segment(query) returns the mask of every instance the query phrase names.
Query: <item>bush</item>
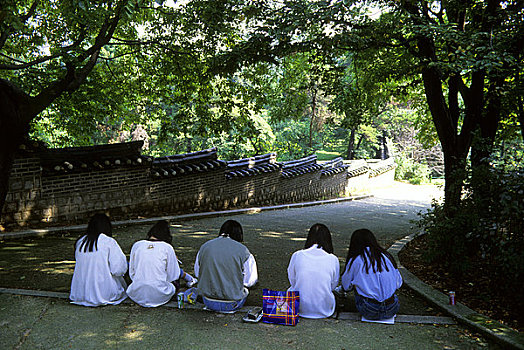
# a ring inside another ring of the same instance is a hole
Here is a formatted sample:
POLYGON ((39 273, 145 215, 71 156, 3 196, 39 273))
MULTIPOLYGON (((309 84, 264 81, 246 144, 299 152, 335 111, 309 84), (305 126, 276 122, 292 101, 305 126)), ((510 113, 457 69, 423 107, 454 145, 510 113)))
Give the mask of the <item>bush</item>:
POLYGON ((403 181, 407 181, 412 184, 416 184, 416 185, 424 183, 429 182, 430 176, 430 171, 429 167, 425 164, 417 163, 413 159, 400 156, 395 158, 397 166, 395 173, 395 180, 403 181))
POLYGON ((428 233, 429 249, 427 257, 430 261, 442 264, 455 274, 467 271, 471 258, 483 260, 491 278, 492 288, 505 294, 524 288, 524 210, 524 168, 507 163, 499 159, 492 159, 491 164, 469 172, 464 196, 453 217, 446 217, 442 204, 434 203, 432 209, 422 216, 419 224, 428 233))
POLYGON ((428 251, 424 258, 429 262, 442 265, 453 274, 461 274, 468 270, 469 264, 469 255, 465 252, 468 250, 469 242, 464 233, 470 230, 469 223, 471 222, 468 216, 470 214, 460 210, 457 215, 452 219, 445 217, 442 203, 432 202, 432 209, 421 215, 421 219, 417 224, 424 229, 428 237, 428 251))

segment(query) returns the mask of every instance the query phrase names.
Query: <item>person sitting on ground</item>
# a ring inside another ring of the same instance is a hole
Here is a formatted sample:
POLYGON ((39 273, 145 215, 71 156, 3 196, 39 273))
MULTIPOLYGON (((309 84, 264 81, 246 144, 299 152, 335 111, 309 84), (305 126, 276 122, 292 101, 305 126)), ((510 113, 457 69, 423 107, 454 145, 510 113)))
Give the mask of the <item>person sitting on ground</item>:
POLYGON ((195 275, 199 280, 198 289, 207 308, 219 312, 232 312, 242 307, 249 293, 247 289, 255 284, 258 278, 257 267, 254 257, 242 243, 243 239, 243 230, 241 224, 234 220, 228 220, 221 226, 218 237, 207 242, 202 245, 196 257, 194 269, 195 275))
POLYGON ((174 249, 171 244, 172 238, 167 220, 161 220, 154 225, 149 231, 145 240, 141 240, 133 244, 130 255, 129 274, 132 281, 127 290, 128 296, 138 304, 144 307, 156 307, 167 303, 176 294, 177 289, 174 283, 180 278, 184 278, 190 287, 197 281, 193 277, 183 271, 180 267, 174 249))
POLYGON ((338 258, 333 253, 333 246, 330 231, 325 225, 317 223, 310 228, 304 248, 294 253, 291 257, 287 272, 289 281, 291 286, 288 290, 299 291, 300 298, 299 315, 306 318, 323 318, 331 316, 335 310, 335 298, 332 291, 336 288, 339 278, 340 267, 338 258))
POLYGON ((402 278, 398 270, 397 265, 392 255, 379 245, 373 233, 367 229, 358 229, 352 235, 347 256, 345 270, 342 276, 342 286, 345 291, 354 288, 355 301, 356 307, 360 314, 365 318, 371 320, 380 320, 389 319, 395 316, 399 309, 399 301, 395 291, 402 286, 402 278))
POLYGON ((71 284, 70 299, 72 303, 85 306, 115 305, 120 303, 126 299, 126 284, 123 277, 127 270, 127 260, 116 240, 112 238, 112 226, 108 217, 104 214, 95 214, 89 221, 86 234, 80 237, 74 244, 75 252, 75 267, 71 284))

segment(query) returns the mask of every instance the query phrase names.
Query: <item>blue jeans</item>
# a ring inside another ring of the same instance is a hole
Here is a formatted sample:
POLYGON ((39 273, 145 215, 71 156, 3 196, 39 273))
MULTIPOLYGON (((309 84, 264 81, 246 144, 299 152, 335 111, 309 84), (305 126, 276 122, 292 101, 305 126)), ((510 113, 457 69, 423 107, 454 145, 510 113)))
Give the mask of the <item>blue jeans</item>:
POLYGON ((203 302, 207 308, 218 312, 222 312, 231 313, 241 308, 244 304, 247 298, 246 297, 238 301, 227 301, 205 298, 207 297, 203 297, 203 302))
POLYGON ((398 296, 394 293, 394 301, 390 304, 386 306, 385 302, 379 303, 373 302, 361 296, 355 292, 355 301, 356 307, 360 314, 367 319, 372 320, 382 320, 390 318, 396 315, 399 309, 399 305, 398 296))

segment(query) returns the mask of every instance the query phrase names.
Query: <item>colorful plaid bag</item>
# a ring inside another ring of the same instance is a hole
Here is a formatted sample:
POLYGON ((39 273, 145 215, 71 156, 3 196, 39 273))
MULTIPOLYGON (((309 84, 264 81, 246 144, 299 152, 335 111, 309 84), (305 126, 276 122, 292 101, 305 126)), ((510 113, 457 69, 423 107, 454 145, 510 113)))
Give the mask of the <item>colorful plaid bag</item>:
POLYGON ((299 291, 276 291, 267 289, 263 289, 263 314, 262 321, 266 323, 289 325, 293 326, 297 324, 299 319, 299 291))

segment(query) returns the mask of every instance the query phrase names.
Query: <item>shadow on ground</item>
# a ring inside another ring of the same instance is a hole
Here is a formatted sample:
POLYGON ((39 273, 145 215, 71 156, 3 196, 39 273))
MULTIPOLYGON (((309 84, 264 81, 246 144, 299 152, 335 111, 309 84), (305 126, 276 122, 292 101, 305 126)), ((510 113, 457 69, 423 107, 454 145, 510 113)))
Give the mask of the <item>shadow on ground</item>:
MULTIPOLYGON (((263 288, 283 290, 289 286, 287 275, 287 266, 292 253, 303 248, 308 229, 313 223, 320 222, 326 224, 332 232, 335 252, 343 268, 351 234, 355 229, 366 227, 374 231, 380 243, 384 246, 388 246, 398 239, 412 232, 414 228, 410 220, 417 219, 417 213, 429 207, 429 198, 419 196, 414 199, 406 198, 406 193, 414 192, 412 186, 409 190, 403 189, 391 196, 391 191, 386 191, 379 197, 333 204, 232 216, 244 226, 244 242, 256 258, 258 266, 260 283, 252 290, 247 301, 248 305, 261 305, 263 288)), ((79 234, 65 234, 40 237, 3 241, 0 246, 0 287, 68 292, 74 267, 74 258, 73 245, 79 234)), ((217 236, 219 227, 227 218, 219 217, 190 221, 172 222, 173 245, 185 271, 192 273, 194 261, 199 248, 203 243, 217 236)), ((134 241, 144 238, 151 225, 138 225, 114 228, 113 236, 128 256, 134 241)), ((435 314, 433 309, 403 287, 400 292, 401 314, 435 314)), ((355 311, 351 302, 348 311, 355 311)))

